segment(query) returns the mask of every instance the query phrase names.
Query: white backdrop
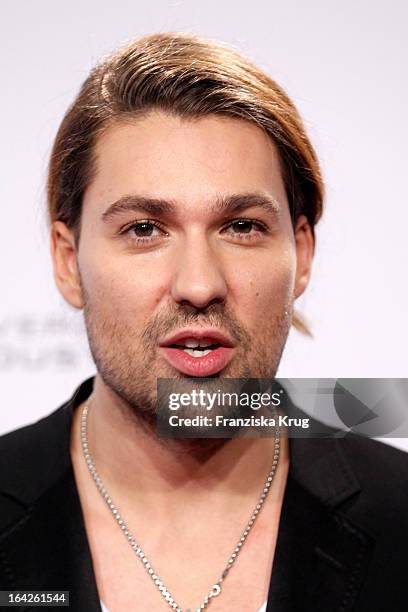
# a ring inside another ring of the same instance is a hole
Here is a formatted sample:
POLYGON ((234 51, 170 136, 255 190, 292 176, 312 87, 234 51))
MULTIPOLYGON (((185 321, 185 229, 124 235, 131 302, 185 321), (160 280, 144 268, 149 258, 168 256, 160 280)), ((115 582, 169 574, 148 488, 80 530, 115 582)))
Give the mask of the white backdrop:
MULTIPOLYGON (((279 372, 282 377, 408 377, 406 350, 408 345, 406 264, 407 258, 406 228, 408 220, 406 190, 408 85, 406 80, 408 3, 403 0, 308 1, 240 0, 173 1, 75 0, 68 2, 3 0, 1 7, 1 182, 1 233, 0 376, 2 395, 0 434, 48 413, 70 396, 77 384, 95 371, 88 355, 80 315, 66 307, 53 285, 44 210, 46 166, 53 137, 65 111, 91 67, 107 52, 135 37, 157 31, 188 31, 230 42, 271 74, 297 103, 321 159, 327 187, 326 213, 317 233, 317 248, 313 282, 299 306, 309 321, 315 336, 311 341, 292 331, 279 372)), ((408 440, 396 439, 391 442, 408 450, 408 440)))

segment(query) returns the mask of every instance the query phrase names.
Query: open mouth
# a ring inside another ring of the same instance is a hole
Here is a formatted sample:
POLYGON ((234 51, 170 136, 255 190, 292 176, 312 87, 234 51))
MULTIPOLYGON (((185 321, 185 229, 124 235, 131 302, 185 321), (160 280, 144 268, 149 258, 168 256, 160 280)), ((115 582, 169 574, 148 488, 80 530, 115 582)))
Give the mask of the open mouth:
POLYGON ((189 376, 198 377, 202 377, 211 376, 222 371, 232 358, 234 352, 234 348, 231 340, 226 336, 214 330, 209 329, 207 332, 194 330, 180 332, 160 345, 160 351, 167 362, 180 372, 189 376))
POLYGON ((203 357, 210 354, 215 350, 222 346, 218 343, 211 342, 210 344, 203 342, 199 342, 195 340, 191 339, 192 340, 187 340, 181 344, 175 344, 169 345, 169 348, 176 348, 182 350, 189 355, 195 358, 203 357))

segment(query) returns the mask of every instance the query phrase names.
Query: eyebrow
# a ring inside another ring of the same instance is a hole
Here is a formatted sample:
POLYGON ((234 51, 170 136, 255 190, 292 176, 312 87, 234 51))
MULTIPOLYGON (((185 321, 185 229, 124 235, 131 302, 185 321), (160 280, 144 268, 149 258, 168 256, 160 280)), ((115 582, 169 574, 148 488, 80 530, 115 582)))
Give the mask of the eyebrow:
MULTIPOLYGON (((137 195, 125 195, 109 206, 102 214, 102 220, 108 222, 118 215, 124 214, 130 212, 143 212, 155 216, 173 216, 177 214, 177 207, 174 201, 162 199, 145 197, 137 195)), ((252 207, 264 208, 267 212, 275 216, 279 216, 281 209, 279 202, 269 194, 255 192, 249 193, 236 194, 229 196, 221 196, 217 198, 215 203, 210 207, 210 211, 215 214, 228 215, 233 214, 252 207)))

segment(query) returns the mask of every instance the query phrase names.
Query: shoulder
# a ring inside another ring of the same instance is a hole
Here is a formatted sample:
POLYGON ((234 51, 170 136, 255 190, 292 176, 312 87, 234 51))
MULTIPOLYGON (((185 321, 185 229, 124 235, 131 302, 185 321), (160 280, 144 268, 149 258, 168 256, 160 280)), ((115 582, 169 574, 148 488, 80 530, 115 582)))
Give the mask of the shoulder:
POLYGON ((71 414, 68 405, 65 404, 51 414, 35 423, 25 426, 0 437, 0 495, 15 499, 26 505, 33 503, 51 483, 57 479, 59 475, 66 470, 69 464, 69 445, 71 414))
POLYGON ((36 510, 45 499, 56 499, 54 494, 65 482, 72 482, 72 467, 70 453, 70 441, 73 410, 88 397, 93 387, 93 377, 80 384, 69 400, 52 413, 36 422, 11 432, 0 437, 0 538, 5 537, 11 527, 18 524, 36 510))
POLYGON ((67 404, 65 404, 53 412, 37 421, 0 436, 0 460, 4 461, 9 453, 13 458, 18 460, 22 454, 27 458, 27 453, 39 454, 37 453, 47 445, 45 443, 48 436, 58 433, 61 427, 63 416, 62 414, 67 404))
POLYGON ((352 434, 348 434, 343 438, 336 439, 336 442, 347 457, 348 462, 352 464, 353 469, 358 479, 363 483, 375 485, 376 483, 388 487, 392 487, 399 483, 403 480, 408 481, 408 452, 396 448, 390 444, 352 434))
POLYGON ((72 417, 75 407, 87 398, 93 389, 93 378, 89 378, 78 387, 70 399, 49 415, 34 423, 21 428, 0 437, 0 496, 12 498, 26 505, 30 505, 71 467, 70 452, 70 441, 72 417))
POLYGON ((361 467, 387 464, 396 468, 400 467, 406 469, 408 462, 408 452, 397 448, 391 444, 377 440, 350 433, 341 438, 337 438, 338 443, 344 448, 351 460, 355 461, 360 460, 358 463, 361 467))
POLYGON ((330 435, 300 439, 292 438, 290 448, 291 473, 295 481, 319 500, 331 511, 335 511, 373 534, 385 534, 388 529, 395 534, 405 532, 408 539, 408 453, 381 442, 351 433, 341 433, 332 429, 330 435))
POLYGON ((408 453, 392 446, 375 440, 350 434, 342 438, 336 439, 336 443, 346 460, 359 483, 360 489, 359 495, 354 500, 350 500, 346 506, 351 515, 356 517, 363 516, 374 531, 380 531, 389 530, 390 533, 403 528, 408 534, 408 453))

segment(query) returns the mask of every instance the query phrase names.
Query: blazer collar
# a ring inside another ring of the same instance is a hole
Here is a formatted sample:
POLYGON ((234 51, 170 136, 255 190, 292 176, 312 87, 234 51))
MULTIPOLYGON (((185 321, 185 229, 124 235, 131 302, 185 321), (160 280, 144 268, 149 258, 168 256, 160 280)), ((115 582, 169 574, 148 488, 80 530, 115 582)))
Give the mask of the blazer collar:
MULTIPOLYGON (((360 486, 344 454, 339 440, 332 438, 290 439, 290 470, 283 503, 269 595, 267 612, 319 611, 352 610, 374 543, 361 527, 350 522, 344 509, 346 502, 359 493, 360 486)), ((71 421, 74 409, 90 395, 94 379, 88 379, 77 390, 69 402, 27 432, 27 443, 37 452, 29 465, 23 452, 17 472, 28 475, 19 480, 15 478, 3 480, 1 489, 13 507, 14 521, 9 525, 0 525, 0 550, 10 589, 71 590, 71 610, 77 611, 100 612, 99 598, 78 494, 75 483, 69 450, 71 421)))

